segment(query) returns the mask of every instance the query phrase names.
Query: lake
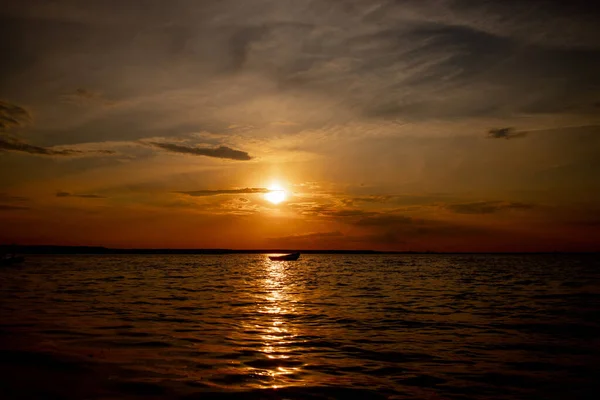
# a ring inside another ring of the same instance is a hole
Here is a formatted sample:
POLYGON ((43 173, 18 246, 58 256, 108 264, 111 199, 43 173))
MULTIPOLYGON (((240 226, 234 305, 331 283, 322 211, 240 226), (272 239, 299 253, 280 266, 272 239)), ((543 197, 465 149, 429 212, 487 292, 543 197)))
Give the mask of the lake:
POLYGON ((472 399, 591 398, 599 390, 600 330, 600 261, 592 255, 303 255, 298 262, 272 262, 266 255, 170 256, 29 256, 23 265, 0 268, 0 398, 86 399, 145 398, 193 399, 216 398, 387 398, 472 399))

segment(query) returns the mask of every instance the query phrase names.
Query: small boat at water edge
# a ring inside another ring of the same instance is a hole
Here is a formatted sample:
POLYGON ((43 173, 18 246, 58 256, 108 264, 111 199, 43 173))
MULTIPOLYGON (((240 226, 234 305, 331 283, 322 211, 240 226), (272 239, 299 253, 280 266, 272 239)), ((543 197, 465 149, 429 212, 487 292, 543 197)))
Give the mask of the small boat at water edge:
POLYGON ((17 264, 22 262, 26 259, 22 256, 11 255, 7 256, 0 257, 0 266, 3 266, 17 264))
POLYGON ((288 254, 287 255, 277 256, 269 256, 269 259, 273 261, 296 261, 300 257, 300 253, 298 252, 294 253, 288 254))

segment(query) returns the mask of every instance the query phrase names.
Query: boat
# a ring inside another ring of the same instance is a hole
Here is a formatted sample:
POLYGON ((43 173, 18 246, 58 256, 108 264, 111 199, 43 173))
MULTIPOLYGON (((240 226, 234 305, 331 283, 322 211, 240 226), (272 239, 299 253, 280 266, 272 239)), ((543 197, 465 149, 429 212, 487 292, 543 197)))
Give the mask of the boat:
POLYGON ((12 255, 5 256, 1 257, 0 258, 0 266, 3 266, 17 264, 22 262, 26 259, 22 256, 12 255))
POLYGON ((273 261, 297 261, 300 256, 300 252, 295 252, 297 253, 292 253, 280 256, 269 256, 269 259, 273 261))

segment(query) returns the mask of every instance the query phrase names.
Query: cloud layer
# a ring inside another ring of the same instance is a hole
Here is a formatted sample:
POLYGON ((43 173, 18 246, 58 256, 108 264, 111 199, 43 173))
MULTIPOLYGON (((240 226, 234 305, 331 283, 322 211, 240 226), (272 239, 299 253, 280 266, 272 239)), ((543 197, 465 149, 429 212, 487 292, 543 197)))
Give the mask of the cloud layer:
POLYGON ((193 155, 198 156, 202 156, 243 161, 253 159, 245 152, 232 149, 226 146, 220 146, 215 148, 190 147, 177 144, 152 142, 151 145, 170 152, 193 155))
POLYGON ((14 104, 1 100, 0 101, 0 132, 8 130, 12 128, 16 128, 24 126, 30 122, 31 122, 31 116, 29 112, 24 108, 14 104))
POLYGON ((0 211, 8 211, 23 210, 27 210, 30 208, 26 206, 5 204, 0 204, 0 211))
POLYGON ((488 138, 497 139, 508 139, 521 138, 526 136, 526 132, 519 132, 512 128, 508 127, 506 128, 496 128, 488 130, 488 138))
POLYGON ((103 199, 108 197, 94 194, 76 194, 68 192, 67 192, 60 191, 56 193, 56 197, 76 197, 80 198, 99 199, 103 199))
POLYGON ((20 227, 25 214, 37 223, 30 237, 40 237, 43 227, 66 238, 99 208, 95 199, 108 192, 115 201, 102 202, 107 236, 133 219, 130 234, 175 232, 164 239, 209 246, 236 236, 240 246, 261 246, 273 238, 390 248, 420 241, 420 246, 473 246, 485 242, 499 248, 527 230, 519 240, 548 248, 568 243, 573 249, 600 245, 591 233, 595 225, 571 224, 567 221, 597 220, 594 206, 600 202, 600 96, 600 36, 598 8, 582 1, 353 0, 349 1, 318 0, 294 1, 267 0, 86 2, 29 0, 11 3, 0 9, 0 29, 2 53, 9 55, 0 65, 0 192, 18 193, 31 199, 24 203, 0 197, 2 205, 31 207, 25 212, 6 213, 20 227), (274 181, 295 190, 283 203, 274 206, 260 197, 274 181), (67 201, 74 197, 91 201, 67 201))
POLYGON ((84 151, 66 148, 59 148, 43 147, 32 145, 24 141, 10 137, 0 137, 0 151, 9 151, 25 153, 34 155, 68 157, 71 156, 79 156, 87 154, 99 154, 107 155, 114 154, 114 151, 108 150, 102 150, 84 151))
POLYGON ((266 188, 244 188, 242 189, 229 189, 207 190, 187 191, 177 192, 177 193, 191 196, 196 197, 200 197, 220 195, 250 194, 255 194, 266 193, 270 190, 266 188))
POLYGON ((446 209, 459 214, 490 214, 506 210, 528 210, 534 208, 534 205, 525 203, 514 202, 485 201, 479 202, 457 204, 449 204, 445 206, 446 209))

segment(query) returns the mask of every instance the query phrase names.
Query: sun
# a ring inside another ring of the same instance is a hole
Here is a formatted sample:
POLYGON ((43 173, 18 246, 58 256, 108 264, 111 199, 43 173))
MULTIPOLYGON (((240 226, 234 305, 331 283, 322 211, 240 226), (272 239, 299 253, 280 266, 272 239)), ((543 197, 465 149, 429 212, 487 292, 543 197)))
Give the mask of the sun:
POLYGON ((282 202, 286 199, 287 195, 285 191, 279 184, 275 183, 268 187, 269 192, 268 192, 264 194, 264 198, 268 201, 274 204, 278 204, 282 202))

